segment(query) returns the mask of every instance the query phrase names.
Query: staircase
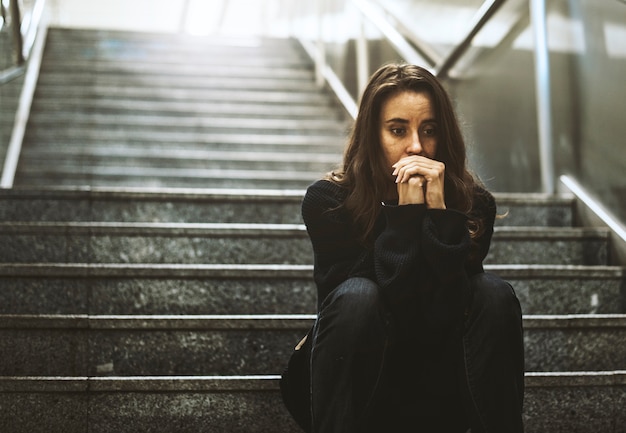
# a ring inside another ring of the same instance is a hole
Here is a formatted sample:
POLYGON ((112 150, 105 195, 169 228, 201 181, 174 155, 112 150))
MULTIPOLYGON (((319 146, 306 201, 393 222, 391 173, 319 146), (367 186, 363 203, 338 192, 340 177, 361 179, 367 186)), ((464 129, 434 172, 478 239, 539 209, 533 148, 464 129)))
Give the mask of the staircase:
MULTIPOLYGON (((0 432, 299 432, 281 404, 277 379, 293 346, 312 323, 315 306, 311 250, 299 213, 303 189, 340 159, 346 123, 329 96, 314 90, 311 65, 293 41, 213 41, 128 33, 51 29, 14 190, 0 190, 0 432)), ((608 232, 602 229, 575 227, 574 199, 533 194, 496 194, 499 212, 509 214, 498 222, 486 268, 513 283, 524 309, 527 366, 525 418, 527 433, 624 432, 626 399, 626 330, 624 268, 610 265, 608 232)))

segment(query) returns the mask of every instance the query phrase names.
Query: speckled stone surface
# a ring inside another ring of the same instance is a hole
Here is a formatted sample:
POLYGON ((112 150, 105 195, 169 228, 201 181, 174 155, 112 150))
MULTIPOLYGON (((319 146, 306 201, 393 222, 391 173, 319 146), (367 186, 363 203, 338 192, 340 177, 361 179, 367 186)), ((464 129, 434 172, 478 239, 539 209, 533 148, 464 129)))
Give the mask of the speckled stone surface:
POLYGON ((67 375, 86 376, 89 359, 89 345, 87 331, 83 329, 63 330, 29 329, 22 329, 18 327, 13 329, 0 328, 0 350, 2 357, 0 364, 0 376, 48 376, 67 375))
POLYGON ((3 200, 0 195, 0 221, 74 221, 167 222, 197 222, 201 223, 214 222, 286 223, 297 224, 302 223, 300 197, 296 197, 292 199, 255 201, 207 199, 185 200, 184 196, 168 198, 151 200, 141 195, 137 200, 130 195, 127 200, 115 199, 115 194, 111 194, 111 199, 102 198, 66 199, 23 199, 3 200))
POLYGON ((586 278, 562 279, 552 278, 518 279, 507 279, 513 287, 521 304, 523 314, 604 314, 625 312, 624 297, 625 290, 623 280, 616 278, 586 278))
POLYGON ((248 237, 208 237, 176 235, 172 236, 151 236, 139 235, 131 236, 109 235, 92 236, 86 235, 47 235, 43 236, 35 234, 0 235, 0 242, 3 246, 0 255, 1 262, 44 262, 121 263, 305 263, 312 262, 312 251, 309 239, 303 234, 295 237, 266 237, 253 235, 248 237))
POLYGON ((622 327, 608 328, 580 328, 573 326, 569 330, 566 326, 560 329, 536 329, 525 326, 524 335, 526 371, 587 371, 626 370, 626 328, 622 327))
MULTIPOLYGON (((0 191, 0 221, 101 221, 190 222, 242 222, 301 223, 300 205, 304 189, 290 191, 276 197, 276 193, 251 195, 250 199, 240 200, 223 193, 201 189, 186 189, 163 191, 121 189, 115 190, 105 189, 76 188, 64 190, 35 190, 19 189, 11 191, 0 191)), ((555 200, 548 198, 526 201, 511 197, 507 194, 495 194, 498 205, 498 214, 505 216, 496 220, 497 226, 572 226, 572 203, 564 199, 555 200)))
POLYGON ((529 204, 518 203, 512 204, 504 200, 498 200, 496 195, 498 217, 495 222, 495 226, 546 226, 565 227, 572 226, 572 205, 569 203, 555 203, 547 205, 545 203, 529 204))
MULTIPOLYGON (((284 408, 278 392, 276 379, 258 389, 248 389, 207 387, 192 378, 185 380, 130 380, 127 384, 111 378, 110 384, 80 379, 64 384, 57 380, 49 384, 15 384, 14 392, 0 394, 0 431, 13 433, 48 432, 164 432, 190 432, 205 431, 255 433, 260 432, 295 433, 299 431, 284 408)), ((622 433, 626 432, 623 409, 626 398, 626 387, 620 381, 592 384, 585 377, 555 378, 527 380, 524 410, 525 432, 530 433, 622 433)))
POLYGON ((551 433, 555 432, 572 433, 590 433, 601 432, 622 433, 626 432, 624 404, 626 400, 626 386, 622 385, 604 386, 527 387, 525 395, 524 410, 525 433, 551 433))
POLYGON ((0 430, 4 433, 128 433, 144 432, 161 433, 195 433, 200 432, 255 433, 275 432, 286 433, 302 433, 285 409, 279 394, 275 391, 269 392, 160 392, 135 393, 108 392, 100 393, 58 393, 0 394, 0 430))
POLYGON ((307 330, 265 331, 244 330, 222 331, 189 331, 182 330, 145 332, 136 331, 98 332, 93 334, 91 341, 89 375, 118 375, 123 376, 146 375, 226 375, 279 374, 283 371, 292 349, 307 330))
MULTIPOLYGON (((246 278, 218 278, 212 277, 182 278, 174 271, 171 276, 139 277, 118 276, 114 273, 109 277, 56 277, 47 275, 37 276, 37 269, 32 269, 33 277, 0 277, 0 313, 7 314, 213 314, 303 314, 315 312, 316 304, 316 289, 311 276, 299 278, 283 277, 278 273, 275 278, 262 277, 246 278)), ((569 279, 554 277, 523 278, 516 276, 506 278, 506 271, 503 277, 512 284, 521 303, 524 314, 561 314, 624 313, 624 284, 622 279, 613 275, 569 279)))
POLYGON ((35 330, 0 330, 0 347, 3 357, 0 367, 0 376, 62 376, 113 375, 129 376, 140 375, 224 375, 247 374, 279 374, 284 368, 291 351, 308 329, 292 330, 183 330, 79 330, 57 329, 35 330))
MULTIPOLYGON (((178 375, 277 374, 281 371, 293 347, 312 325, 312 318, 297 320, 291 318, 259 319, 226 318, 222 320, 200 316, 174 317, 122 316, 34 317, 0 318, 0 348, 4 354, 0 375, 178 375)), ((524 318, 526 371, 580 371, 621 370, 626 368, 626 320, 624 316, 592 317, 524 318)))
POLYGON ((286 410, 277 392, 203 394, 191 393, 161 394, 152 393, 146 394, 130 393, 126 394, 108 393, 98 394, 91 399, 90 426, 90 433, 127 432, 145 431, 150 432, 200 432, 259 433, 263 432, 302 433, 286 410))
POLYGON ((90 424, 89 413, 89 395, 77 393, 8 393, 2 392, 0 396, 0 431, 10 433, 88 433, 90 424))
POLYGON ((74 265, 70 266, 14 266, 0 265, 0 270, 4 276, 0 277, 0 313, 9 314, 266 314, 295 314, 316 312, 316 291, 310 266, 243 266, 239 267, 194 265, 166 266, 161 265, 121 266, 74 265))
POLYGON ((532 264, 591 265, 606 265, 608 256, 606 239, 552 239, 548 238, 540 239, 525 239, 521 238, 511 239, 506 239, 504 235, 500 236, 496 233, 492 241, 489 253, 485 259, 485 263, 532 264))
MULTIPOLYGON (((3 248, 0 252, 0 260, 4 262, 64 262, 163 263, 167 262, 184 263, 297 263, 304 264, 313 262, 310 242, 302 226, 296 226, 290 231, 283 228, 271 228, 262 231, 250 229, 239 230, 235 233, 228 233, 228 227, 218 229, 179 225, 168 227, 89 226, 85 227, 66 227, 60 224, 51 233, 48 227, 37 226, 31 227, 20 226, 15 229, 7 226, 0 237, 3 248)), ((603 265, 607 263, 607 244, 605 236, 592 233, 582 238, 578 232, 572 233, 572 237, 529 239, 525 233, 495 232, 491 247, 485 263, 603 265)))

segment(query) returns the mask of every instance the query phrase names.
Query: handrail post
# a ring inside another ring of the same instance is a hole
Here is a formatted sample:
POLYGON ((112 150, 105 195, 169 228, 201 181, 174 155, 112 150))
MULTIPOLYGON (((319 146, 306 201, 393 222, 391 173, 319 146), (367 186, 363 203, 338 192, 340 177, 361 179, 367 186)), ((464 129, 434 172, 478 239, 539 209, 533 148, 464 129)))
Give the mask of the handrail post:
POLYGON ((555 180, 552 139, 551 96, 550 79, 549 50, 547 36, 547 17, 545 0, 530 0, 530 14, 534 43, 535 85, 536 97, 539 152, 542 188, 544 192, 551 194, 555 193, 555 180))
POLYGON ((23 40, 21 30, 21 17, 18 0, 10 0, 10 9, 12 24, 11 22, 13 33, 15 54, 16 58, 16 65, 23 65, 25 61, 23 53, 23 40))
POLYGON ((367 37, 365 29, 365 22, 361 17, 360 24, 360 32, 357 40, 356 53, 357 76, 358 90, 358 95, 362 94, 367 84, 369 73, 369 58, 367 37))
POLYGON ((324 0, 317 0, 317 22, 318 28, 316 57, 315 61, 316 83, 319 88, 323 87, 325 82, 324 74, 325 64, 325 49, 323 24, 325 13, 325 7, 324 0))

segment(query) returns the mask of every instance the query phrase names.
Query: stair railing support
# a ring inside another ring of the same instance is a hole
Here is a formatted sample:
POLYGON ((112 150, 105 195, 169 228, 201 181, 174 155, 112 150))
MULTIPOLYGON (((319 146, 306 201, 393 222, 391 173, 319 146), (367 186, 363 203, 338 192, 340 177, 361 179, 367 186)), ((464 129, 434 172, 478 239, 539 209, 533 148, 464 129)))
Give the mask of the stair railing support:
POLYGON ((7 189, 13 187, 15 175, 25 133, 27 123, 29 118, 32 101, 39 75, 40 67, 47 34, 47 24, 42 17, 39 29, 36 34, 34 43, 26 67, 26 71, 24 81, 21 92, 12 132, 6 154, 0 182, 0 188, 7 189))
POLYGON ((530 14, 534 43, 535 86, 539 152, 539 158, 542 188, 543 192, 551 194, 555 193, 555 179, 553 153, 552 136, 551 98, 550 79, 549 49, 547 35, 547 17, 545 0, 530 0, 530 14))
POLYGON ((324 71, 326 66, 325 61, 326 54, 325 54, 324 31, 325 7, 325 0, 317 0, 317 47, 315 61, 316 83, 319 88, 323 87, 325 82, 324 71))
POLYGON ((358 89, 358 94, 361 95, 365 89, 369 78, 369 59, 367 38, 365 26, 366 24, 362 18, 360 21, 360 32, 357 40, 356 51, 357 77, 358 89))
POLYGON ((10 5, 11 21, 13 37, 13 42, 15 53, 16 63, 18 66, 23 65, 25 61, 23 53, 23 40, 21 30, 21 15, 18 0, 11 0, 10 5))

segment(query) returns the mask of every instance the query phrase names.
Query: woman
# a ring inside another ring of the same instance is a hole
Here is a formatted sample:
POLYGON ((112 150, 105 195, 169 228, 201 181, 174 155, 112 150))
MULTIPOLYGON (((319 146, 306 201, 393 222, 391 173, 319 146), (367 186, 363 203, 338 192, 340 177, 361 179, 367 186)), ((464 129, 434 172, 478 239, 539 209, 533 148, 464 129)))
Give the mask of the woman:
MULTIPOLYGON (((305 381, 310 387, 305 399, 311 410, 300 423, 314 433, 387 432, 398 431, 429 432, 515 433, 523 431, 521 416, 523 393, 523 346, 520 305, 509 283, 484 272, 482 264, 490 246, 496 210, 494 198, 473 177, 467 168, 464 142, 448 95, 436 78, 423 68, 410 65, 387 65, 376 71, 365 89, 341 169, 308 187, 301 209, 314 250, 314 277, 318 291, 318 318, 295 358, 303 358, 308 368, 299 379, 292 364, 283 382, 305 381)), ((286 405, 295 413, 294 396, 284 393, 286 405)))

